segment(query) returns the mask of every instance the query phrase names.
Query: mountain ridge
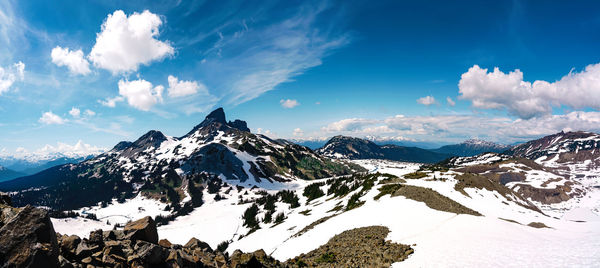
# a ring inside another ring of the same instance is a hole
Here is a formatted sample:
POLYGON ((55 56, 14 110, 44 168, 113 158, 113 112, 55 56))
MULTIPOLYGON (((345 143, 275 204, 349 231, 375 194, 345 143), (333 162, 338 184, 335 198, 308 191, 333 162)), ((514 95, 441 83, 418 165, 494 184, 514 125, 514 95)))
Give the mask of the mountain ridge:
POLYGON ((450 155, 434 152, 416 147, 409 147, 389 144, 387 145, 379 145, 369 140, 358 138, 339 135, 331 138, 323 147, 316 150, 316 152, 328 157, 340 159, 385 159, 399 161, 430 163, 438 162, 450 157, 450 155))

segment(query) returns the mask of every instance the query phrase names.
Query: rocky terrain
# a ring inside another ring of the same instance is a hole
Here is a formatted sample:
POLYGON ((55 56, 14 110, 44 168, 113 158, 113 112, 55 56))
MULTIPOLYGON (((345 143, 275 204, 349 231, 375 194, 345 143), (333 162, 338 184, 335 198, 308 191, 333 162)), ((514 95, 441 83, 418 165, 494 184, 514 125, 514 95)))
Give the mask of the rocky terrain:
POLYGON ((257 250, 248 254, 235 249, 231 254, 223 252, 225 248, 212 249, 208 244, 192 237, 185 245, 174 244, 166 239, 159 239, 156 224, 152 218, 146 217, 126 224, 122 230, 96 230, 91 232, 87 238, 74 235, 62 235, 55 232, 47 211, 43 209, 27 206, 23 208, 14 208, 8 195, 0 194, 0 261, 3 267, 184 267, 334 267, 340 266, 387 267, 392 263, 406 259, 413 251, 409 246, 393 243, 384 239, 390 230, 380 226, 365 227, 347 231, 335 236, 327 243, 317 249, 284 262, 281 262, 266 254, 264 250, 257 250))
POLYGON ((336 159, 383 159, 399 161, 426 163, 433 163, 441 161, 453 155, 442 153, 438 153, 415 147, 408 147, 389 144, 380 146, 369 140, 344 136, 335 136, 328 141, 323 147, 316 150, 319 154, 336 159))

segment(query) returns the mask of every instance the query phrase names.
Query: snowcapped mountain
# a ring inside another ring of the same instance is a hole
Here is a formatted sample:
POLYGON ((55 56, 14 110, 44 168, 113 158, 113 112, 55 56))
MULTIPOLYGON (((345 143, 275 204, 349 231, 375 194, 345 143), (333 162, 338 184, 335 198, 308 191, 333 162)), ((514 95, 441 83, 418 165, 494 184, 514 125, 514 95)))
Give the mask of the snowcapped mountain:
POLYGON ((523 157, 542 162, 547 162, 570 163, 581 162, 588 160, 594 163, 599 163, 598 159, 600 156, 600 135, 594 133, 581 131, 579 132, 562 132, 518 145, 507 151, 507 154, 518 157, 523 157))
POLYGON ((438 153, 415 147, 407 147, 395 145, 378 145, 371 141, 365 139, 343 136, 335 136, 328 141, 324 146, 316 151, 325 156, 338 159, 385 159, 399 161, 427 163, 434 163, 445 159, 451 156, 446 154, 438 153))
POLYGON ((30 151, 20 148, 13 152, 8 152, 5 150, 0 151, 0 165, 4 166, 9 169, 23 173, 23 175, 30 175, 54 166, 72 163, 77 163, 91 158, 104 152, 105 149, 83 143, 80 139, 76 144, 72 145, 63 143, 59 143, 55 146, 47 145, 35 151, 30 151))
POLYGON ((448 154, 458 156, 473 156, 488 152, 493 152, 500 153, 505 151, 511 148, 511 146, 496 143, 477 139, 469 139, 459 144, 447 145, 441 147, 437 149, 433 149, 432 151, 440 153, 448 154))
POLYGON ((338 161, 332 161, 317 154, 308 148, 291 143, 278 142, 262 135, 250 133, 245 121, 237 120, 227 122, 223 109, 219 108, 208 115, 205 120, 182 137, 169 137, 156 130, 149 131, 134 142, 120 142, 111 150, 79 164, 69 164, 45 170, 37 174, 0 184, 0 190, 20 191, 14 198, 16 204, 36 204, 58 209, 71 209, 117 198, 128 198, 141 190, 158 199, 174 203, 191 195, 196 186, 210 179, 234 180, 240 183, 269 184, 299 180, 309 180, 347 174, 363 169, 358 166, 338 161), (35 191, 21 191, 34 187, 35 191))

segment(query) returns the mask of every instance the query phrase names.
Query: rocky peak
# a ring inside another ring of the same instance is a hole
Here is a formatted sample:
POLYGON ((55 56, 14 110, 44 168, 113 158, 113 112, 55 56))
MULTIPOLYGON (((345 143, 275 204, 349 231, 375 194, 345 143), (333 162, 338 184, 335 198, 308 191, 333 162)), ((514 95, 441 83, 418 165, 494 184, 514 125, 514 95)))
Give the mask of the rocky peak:
POLYGON ((202 122, 198 125, 193 128, 189 133, 184 136, 188 136, 202 129, 204 133, 205 132, 209 133, 214 132, 218 130, 224 131, 231 128, 236 129, 243 131, 250 132, 246 122, 238 119, 231 121, 227 122, 223 107, 217 109, 208 114, 202 122))
POLYGON ((223 108, 220 107, 210 113, 206 116, 204 122, 203 120, 202 124, 209 124, 215 122, 217 122, 223 124, 227 124, 226 118, 225 115, 223 108))
POLYGON ((150 145, 158 145, 167 139, 162 132, 155 130, 151 130, 142 136, 131 145, 138 148, 142 147, 146 147, 150 145))

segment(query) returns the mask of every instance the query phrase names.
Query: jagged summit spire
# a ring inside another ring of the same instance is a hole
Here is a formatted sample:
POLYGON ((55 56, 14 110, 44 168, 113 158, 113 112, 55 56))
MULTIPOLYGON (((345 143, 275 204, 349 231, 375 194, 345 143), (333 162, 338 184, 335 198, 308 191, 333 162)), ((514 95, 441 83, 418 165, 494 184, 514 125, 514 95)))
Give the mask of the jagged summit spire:
POLYGON ((224 110, 221 106, 208 114, 202 122, 189 132, 186 136, 196 132, 197 130, 202 129, 208 127, 215 128, 221 130, 225 130, 231 128, 238 129, 238 130, 250 132, 250 130, 247 126, 246 122, 241 120, 235 119, 237 120, 227 122, 224 110))
POLYGON ((226 124, 227 123, 224 111, 222 107, 219 107, 207 115, 205 119, 205 122, 210 121, 210 123, 214 122, 218 122, 224 124, 226 124))

